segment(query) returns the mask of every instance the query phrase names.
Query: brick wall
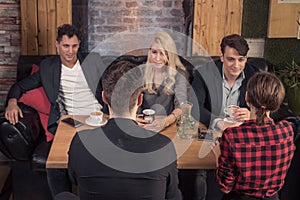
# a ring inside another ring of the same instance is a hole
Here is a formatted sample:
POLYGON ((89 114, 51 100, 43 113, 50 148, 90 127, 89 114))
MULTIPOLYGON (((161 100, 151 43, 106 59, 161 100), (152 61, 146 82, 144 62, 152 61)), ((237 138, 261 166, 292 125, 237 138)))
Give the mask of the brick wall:
POLYGON ((184 32, 184 23, 183 0, 100 0, 88 0, 88 7, 89 19, 88 36, 89 50, 91 50, 100 42, 115 34, 115 33, 134 29, 150 27, 157 27, 171 29, 180 32, 184 32))
MULTIPOLYGON (((79 1, 73 0, 73 2, 82 3, 83 5, 87 4, 87 12, 82 13, 88 15, 87 20, 88 26, 86 35, 88 35, 87 41, 88 45, 87 50, 90 51, 100 42, 119 32, 140 28, 151 27, 165 28, 184 33, 184 19, 183 2, 190 2, 190 0, 81 0, 79 1)), ((15 82, 16 76, 16 66, 18 58, 20 54, 21 27, 20 22, 20 0, 0 0, 0 109, 3 107, 7 93, 11 85, 15 82)), ((75 17, 86 18, 75 12, 74 12, 75 17)), ((80 26, 86 26, 82 22, 80 26)))
POLYGON ((0 0, 0 109, 2 109, 6 98, 7 93, 11 85, 15 82, 16 78, 16 66, 17 62, 20 52, 20 40, 21 36, 20 29, 21 28, 20 23, 20 9, 18 0, 0 0))

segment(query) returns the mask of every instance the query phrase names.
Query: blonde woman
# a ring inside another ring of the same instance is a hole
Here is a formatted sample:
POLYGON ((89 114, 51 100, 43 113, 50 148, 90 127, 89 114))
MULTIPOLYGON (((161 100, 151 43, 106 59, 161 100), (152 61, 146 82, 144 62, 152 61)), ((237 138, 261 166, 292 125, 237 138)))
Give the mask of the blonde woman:
POLYGON ((150 130, 159 131, 175 122, 177 118, 181 113, 180 106, 181 103, 186 101, 187 97, 187 73, 185 68, 181 62, 178 56, 175 43, 171 36, 166 32, 158 32, 151 41, 146 64, 144 76, 143 102, 140 108, 140 111, 151 108, 151 109, 155 110, 155 115, 165 116, 164 119, 157 119, 152 123, 148 123, 140 117, 136 118, 140 125, 150 130))

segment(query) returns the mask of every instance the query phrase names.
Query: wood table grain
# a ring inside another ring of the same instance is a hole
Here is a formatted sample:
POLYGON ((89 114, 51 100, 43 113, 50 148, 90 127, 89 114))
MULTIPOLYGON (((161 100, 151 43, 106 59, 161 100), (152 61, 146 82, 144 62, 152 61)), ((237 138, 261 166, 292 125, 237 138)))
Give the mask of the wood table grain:
MULTIPOLYGON (((216 158, 210 148, 211 142, 204 141, 200 141, 196 138, 192 139, 181 139, 176 136, 177 128, 175 124, 174 124, 161 131, 161 134, 165 135, 170 138, 173 142, 176 150, 178 159, 177 161, 179 169, 212 169, 216 168, 216 158)), ((58 124, 58 128, 51 147, 48 157, 46 165, 47 168, 67 168, 68 164, 68 152, 71 141, 77 131, 95 128, 91 126, 85 125, 78 128, 74 128, 62 122, 58 124)), ((88 116, 72 116, 64 115, 61 119, 68 117, 71 117, 84 123, 88 116)), ((215 132, 214 137, 221 135, 219 132, 215 132)))

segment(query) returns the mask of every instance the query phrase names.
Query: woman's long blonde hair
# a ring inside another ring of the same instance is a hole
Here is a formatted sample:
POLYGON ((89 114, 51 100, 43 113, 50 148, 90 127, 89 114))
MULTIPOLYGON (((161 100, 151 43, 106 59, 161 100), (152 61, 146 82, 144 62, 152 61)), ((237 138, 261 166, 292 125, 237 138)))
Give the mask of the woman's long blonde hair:
POLYGON ((185 68, 181 62, 178 56, 176 46, 174 41, 170 35, 166 32, 159 32, 157 33, 156 33, 150 44, 150 48, 148 52, 148 56, 146 64, 146 68, 144 77, 145 83, 144 90, 151 94, 155 94, 156 93, 154 89, 154 70, 152 65, 151 67, 150 60, 151 48, 154 44, 158 44, 159 48, 165 50, 163 53, 166 59, 166 65, 169 67, 166 67, 166 71, 168 76, 167 79, 166 84, 163 90, 163 92, 169 95, 175 93, 172 89, 172 87, 175 83, 175 78, 177 73, 177 69, 179 69, 186 73, 186 69, 185 68))

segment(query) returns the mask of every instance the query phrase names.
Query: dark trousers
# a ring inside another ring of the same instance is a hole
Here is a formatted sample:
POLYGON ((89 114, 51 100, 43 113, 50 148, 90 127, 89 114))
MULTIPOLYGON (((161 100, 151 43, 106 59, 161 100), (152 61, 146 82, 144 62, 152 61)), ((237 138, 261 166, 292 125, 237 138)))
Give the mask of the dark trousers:
POLYGON ((68 192, 64 192, 60 193, 54 197, 54 200, 80 200, 79 197, 72 193, 68 192))
POLYGON ((207 173, 206 175, 206 170, 187 170, 179 169, 178 173, 179 179, 179 189, 180 189, 183 196, 183 200, 205 200, 206 196, 207 188, 206 179, 207 173))
POLYGON ((221 191, 219 186, 216 182, 215 179, 215 170, 194 169, 179 169, 178 173, 179 179, 179 188, 181 191, 183 196, 183 200, 221 200, 223 196, 223 192, 221 191))
POLYGON ((275 196, 270 197, 260 198, 247 196, 242 194, 239 194, 235 192, 231 192, 229 193, 224 195, 222 200, 279 200, 278 194, 273 195, 275 196))
POLYGON ((45 171, 47 171, 47 175, 48 183, 52 196, 53 197, 62 192, 72 192, 72 184, 69 178, 69 177, 67 169, 55 169, 49 168, 45 171))

